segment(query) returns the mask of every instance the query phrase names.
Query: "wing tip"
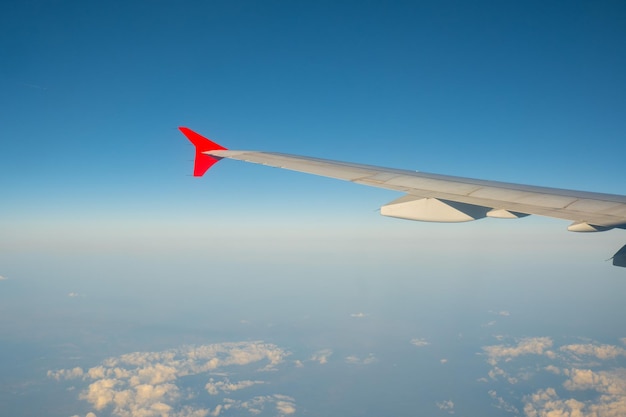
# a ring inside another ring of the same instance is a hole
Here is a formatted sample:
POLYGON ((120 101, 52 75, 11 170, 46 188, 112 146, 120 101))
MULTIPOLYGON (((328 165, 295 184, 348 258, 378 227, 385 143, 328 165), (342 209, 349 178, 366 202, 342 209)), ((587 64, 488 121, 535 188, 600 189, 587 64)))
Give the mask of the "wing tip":
POLYGON ((206 151, 219 150, 226 150, 226 148, 188 128, 183 126, 178 127, 178 128, 194 146, 196 151, 195 156, 193 177, 200 177, 204 175, 209 168, 221 159, 217 157, 205 154, 206 151))
POLYGON ((192 144, 201 151, 222 150, 228 149, 219 144, 215 142, 184 126, 180 126, 178 129, 185 135, 192 144))

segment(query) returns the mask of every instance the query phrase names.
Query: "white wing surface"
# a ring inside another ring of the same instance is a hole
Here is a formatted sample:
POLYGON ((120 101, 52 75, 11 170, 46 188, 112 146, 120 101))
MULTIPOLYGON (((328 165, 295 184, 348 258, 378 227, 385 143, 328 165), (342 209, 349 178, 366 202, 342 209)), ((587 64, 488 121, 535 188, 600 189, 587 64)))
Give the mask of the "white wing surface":
MULTIPOLYGON (((267 152, 228 150, 186 128, 179 128, 196 145, 196 161, 194 175, 201 176, 214 163, 223 158, 233 159, 354 182, 360 184, 405 192, 404 196, 381 207, 381 214, 405 219, 426 221, 455 222, 469 221, 485 217, 516 218, 528 215, 541 215, 573 221, 568 230, 580 232, 593 232, 626 227, 626 196, 490 181, 358 164, 301 156, 267 152)), ((620 261, 616 255, 613 260, 616 265, 621 266, 620 261)))

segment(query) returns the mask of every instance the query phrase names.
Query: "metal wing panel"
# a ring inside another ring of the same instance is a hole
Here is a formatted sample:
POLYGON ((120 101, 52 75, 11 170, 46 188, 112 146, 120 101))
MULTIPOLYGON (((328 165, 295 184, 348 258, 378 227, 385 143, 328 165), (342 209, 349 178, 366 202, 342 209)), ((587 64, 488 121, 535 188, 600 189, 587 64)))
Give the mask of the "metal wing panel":
POLYGON ((213 151, 209 153, 215 156, 255 163, 286 169, 350 181, 370 175, 374 175, 380 172, 380 168, 366 165, 350 164, 314 158, 302 157, 276 153, 244 151, 213 151))
POLYGON ((463 195, 467 196, 481 188, 481 186, 479 185, 454 181, 450 181, 420 177, 418 173, 411 173, 411 175, 400 175, 386 182, 387 185, 395 185, 415 190, 434 191, 455 195, 463 195))
POLYGON ((216 157, 234 159, 344 180, 366 185, 406 192, 416 196, 437 198, 498 209, 503 209, 528 214, 540 215, 605 226, 626 225, 626 196, 588 192, 497 182, 387 168, 277 153, 246 151, 212 150, 205 153, 216 157))

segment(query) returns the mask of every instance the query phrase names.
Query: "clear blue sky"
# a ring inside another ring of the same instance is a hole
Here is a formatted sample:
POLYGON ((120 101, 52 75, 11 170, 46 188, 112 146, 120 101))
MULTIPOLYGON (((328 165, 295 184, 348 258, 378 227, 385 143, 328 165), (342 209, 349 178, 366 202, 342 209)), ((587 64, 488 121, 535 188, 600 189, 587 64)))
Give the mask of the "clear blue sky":
POLYGON ((365 225, 375 209, 398 195, 229 162, 221 163, 204 179, 189 178, 193 150, 175 127, 184 124, 233 149, 273 150, 434 172, 482 178, 624 194, 626 135, 626 8, 622 2, 318 2, 119 2, 93 3, 65 2, 18 2, 2 5, 0 47, 3 56, 0 74, 2 93, 0 175, 2 179, 4 227, 19 235, 61 224, 65 235, 82 228, 106 232, 155 217, 179 229, 179 220, 220 218, 222 223, 246 217, 255 228, 271 217, 314 217, 328 224, 358 215, 365 225), (29 231, 14 230, 18 223, 29 231))
MULTIPOLYGON (((626 117, 626 8, 622 2, 380 2, 124 2, 90 3, 66 1, 62 2, 17 2, 2 6, 0 48, 3 58, 0 70, 2 112, 0 170, 9 215, 27 210, 65 211, 85 206, 85 211, 112 206, 123 214, 146 201, 156 211, 160 205, 177 204, 199 193, 229 194, 234 186, 252 195, 249 181, 272 182, 275 174, 252 169, 224 167, 203 183, 187 178, 191 148, 174 128, 184 124, 234 149, 274 150, 452 174, 610 192, 623 194, 626 117)), ((288 176, 268 194, 289 201, 298 194, 334 192, 330 183, 302 182, 299 176, 288 176), (289 194, 282 190, 294 184, 289 194)), ((372 206, 385 203, 372 194, 372 206)))
MULTIPOLYGON (((294 397, 300 413, 347 416, 357 403, 376 414, 415 415, 416 408, 430 415, 448 415, 454 401, 458 415, 510 415, 490 390, 512 394, 505 400, 521 410, 540 387, 555 386, 561 398, 591 399, 563 391, 564 374, 520 387, 507 384, 500 371, 512 374, 517 352, 510 359, 485 345, 509 346, 512 353, 553 342, 558 366, 579 366, 565 351, 590 351, 588 347, 557 348, 582 339, 623 349, 624 270, 603 262, 626 242, 624 230, 585 235, 566 232, 567 222, 536 217, 510 221, 487 220, 457 225, 419 223, 381 217, 375 210, 400 194, 337 181, 232 161, 221 161, 203 178, 192 178, 193 148, 176 128, 185 125, 232 149, 267 150, 447 174, 626 195, 626 4, 622 1, 412 1, 179 1, 15 1, 0 6, 0 370, 0 407, 18 415, 118 415, 78 397, 87 386, 76 381, 73 392, 45 376, 47 370, 95 367, 108 357, 135 351, 164 351, 184 344, 263 340, 280 345, 301 363, 265 387, 294 397), (332 369, 311 367, 327 349, 333 351, 332 369), (354 365, 377 365, 373 374, 354 372, 354 365), (388 405, 374 402, 378 396, 396 399, 388 405), (333 395, 327 394, 328 381, 335 381, 333 395), (472 385, 483 376, 490 383, 472 385)), ((599 372, 625 368, 626 351, 615 359, 599 372)), ((520 365, 519 376, 537 364, 531 361, 520 365)))

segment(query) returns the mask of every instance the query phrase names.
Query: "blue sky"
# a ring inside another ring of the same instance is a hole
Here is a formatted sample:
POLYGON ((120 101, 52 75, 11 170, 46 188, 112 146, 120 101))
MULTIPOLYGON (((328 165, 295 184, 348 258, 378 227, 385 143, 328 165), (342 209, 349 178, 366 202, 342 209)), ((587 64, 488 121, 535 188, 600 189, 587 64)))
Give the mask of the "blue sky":
MULTIPOLYGON (((233 149, 272 150, 463 176, 623 194, 626 92, 625 12, 621 2, 584 3, 420 2, 324 2, 304 3, 274 2, 115 2, 103 5, 74 2, 24 2, 4 6, 1 46, 5 59, 1 69, 3 122, 0 126, 3 148, 1 163, 5 201, 2 211, 8 236, 41 242, 88 233, 87 240, 97 241, 147 229, 156 238, 200 225, 215 229, 215 219, 231 233, 258 234, 256 229, 332 229, 354 222, 346 231, 395 221, 377 218, 373 211, 399 194, 229 162, 219 164, 203 179, 189 178, 193 150, 175 127, 184 124, 233 149)), ((400 227, 423 231, 424 225, 405 223, 400 227)))
MULTIPOLYGON (((514 221, 490 219, 464 224, 431 224, 384 218, 376 210, 399 193, 232 161, 220 161, 204 178, 192 178, 193 148, 176 128, 185 125, 232 149, 268 150, 460 176, 625 194, 626 108, 626 8, 623 2, 504 2, 500 1, 358 2, 217 1, 145 2, 26 1, 0 5, 0 274, 0 370, 0 402, 15 415, 124 415, 80 396, 99 379, 66 379, 58 369, 89 369, 128 352, 164 352, 184 346, 263 340, 291 354, 254 400, 276 405, 264 415, 286 415, 290 404, 311 415, 369 415, 391 410, 397 415, 414 415, 416 409, 432 415, 512 415, 501 403, 547 409, 541 398, 566 398, 579 381, 564 372, 514 385, 511 376, 530 375, 535 353, 541 366, 584 367, 566 352, 592 356, 602 364, 592 370, 617 379, 624 368, 624 270, 603 262, 625 243, 623 230, 583 235, 566 232, 567 222, 534 216, 514 221), (561 377, 555 395, 546 388, 561 377), (487 385, 472 385, 484 376, 487 385)), ((234 397, 220 402, 244 411, 244 398, 234 397)), ((246 368, 229 377, 263 378, 246 368)))
POLYGON ((206 180, 188 179, 192 151, 175 127, 186 124, 232 149, 273 150, 456 175, 624 194, 623 171, 625 90, 624 7, 620 2, 585 3, 419 2, 326 2, 304 3, 274 2, 118 2, 102 5, 73 2, 23 2, 4 6, 1 45, 5 59, 1 69, 3 120, 0 133, 3 139, 2 173, 7 202, 4 215, 47 221, 58 216, 97 218, 113 222, 152 216, 172 218, 172 210, 199 217, 217 203, 227 213, 238 208, 228 200, 243 193, 252 198, 290 202, 286 211, 273 204, 257 204, 257 212, 315 212, 331 223, 338 210, 346 216, 377 207, 396 195, 327 181, 231 164, 220 164, 206 180), (321 200, 335 207, 321 215, 321 200))

